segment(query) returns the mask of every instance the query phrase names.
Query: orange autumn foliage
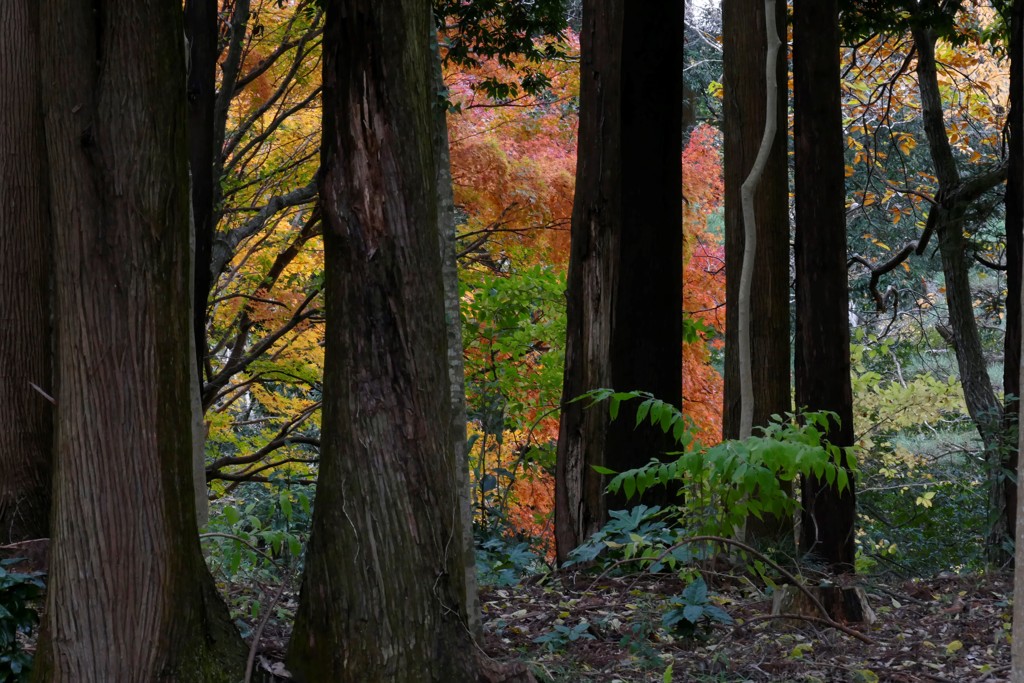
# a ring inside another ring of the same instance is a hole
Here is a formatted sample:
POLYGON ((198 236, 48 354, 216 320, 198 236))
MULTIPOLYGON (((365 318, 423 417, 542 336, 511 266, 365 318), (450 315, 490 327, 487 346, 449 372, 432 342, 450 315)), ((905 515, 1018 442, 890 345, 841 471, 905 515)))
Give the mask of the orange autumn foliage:
POLYGON ((724 190, 718 131, 704 123, 693 130, 683 155, 684 197, 684 273, 683 294, 685 315, 709 328, 713 332, 700 332, 698 340, 683 345, 683 412, 694 421, 698 437, 705 445, 721 442, 722 431, 723 379, 710 363, 712 348, 720 348, 725 324, 725 291, 724 252, 720 238, 708 231, 708 218, 721 210, 724 190))

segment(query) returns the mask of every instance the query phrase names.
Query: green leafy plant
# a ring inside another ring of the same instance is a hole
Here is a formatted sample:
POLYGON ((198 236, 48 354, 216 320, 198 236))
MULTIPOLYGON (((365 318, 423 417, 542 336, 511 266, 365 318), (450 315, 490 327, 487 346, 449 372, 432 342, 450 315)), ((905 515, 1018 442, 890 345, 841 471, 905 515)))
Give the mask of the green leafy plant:
POLYGON ((41 573, 19 573, 9 569, 21 559, 13 558, 0 560, 0 681, 17 681, 26 680, 32 664, 32 656, 21 649, 18 638, 19 634, 28 635, 39 621, 35 605, 42 594, 44 586, 41 573))
POLYGON ((742 440, 727 441, 707 449, 693 438, 691 429, 679 409, 644 392, 618 392, 602 389, 584 394, 596 403, 607 399, 612 420, 617 417, 620 404, 624 401, 640 399, 636 420, 637 427, 646 420, 669 434, 683 449, 672 462, 652 461, 643 467, 616 473, 606 468, 594 467, 598 472, 612 477, 608 484, 609 491, 622 494, 628 499, 641 495, 649 488, 677 483, 684 498, 677 508, 679 525, 695 535, 729 535, 751 515, 757 518, 792 515, 799 505, 784 485, 802 475, 821 478, 841 491, 848 487, 856 464, 851 448, 839 448, 827 441, 829 426, 838 421, 838 416, 828 411, 773 415, 769 425, 760 429, 762 434, 742 440))
POLYGON ((534 642, 545 646, 551 651, 556 651, 563 650, 571 643, 583 640, 595 640, 595 636, 589 632, 590 625, 587 621, 580 621, 577 625, 572 627, 560 624, 556 624, 551 631, 534 639, 534 642))
POLYGON ((480 585, 502 587, 515 586, 526 575, 537 572, 544 566, 536 552, 532 550, 528 542, 515 542, 501 536, 496 536, 485 540, 477 546, 476 558, 477 578, 480 585))
POLYGON ((706 627, 712 623, 731 624, 733 619, 719 606, 711 602, 707 585, 703 578, 698 576, 684 589, 680 595, 672 598, 669 603, 671 608, 662 617, 663 626, 685 636, 694 636, 697 632, 698 625, 704 623, 706 627))

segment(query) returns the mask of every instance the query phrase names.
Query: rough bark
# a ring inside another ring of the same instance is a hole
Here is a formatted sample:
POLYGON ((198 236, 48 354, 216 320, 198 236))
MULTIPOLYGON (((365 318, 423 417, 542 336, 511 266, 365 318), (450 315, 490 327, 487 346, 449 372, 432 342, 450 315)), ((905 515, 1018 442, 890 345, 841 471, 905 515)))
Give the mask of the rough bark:
POLYGON ((620 237, 611 218, 621 214, 622 199, 617 186, 617 171, 621 165, 621 138, 615 133, 621 128, 621 30, 623 11, 622 0, 602 3, 584 0, 581 41, 581 63, 579 145, 567 286, 567 336, 562 410, 556 460, 555 532, 558 560, 565 561, 569 552, 600 527, 604 520, 603 479, 590 466, 601 463, 606 441, 607 417, 600 409, 585 410, 581 402, 565 403, 590 389, 612 386, 609 350, 612 337, 613 312, 620 266, 611 255, 618 252, 620 237))
POLYGON ((0 214, 5 222, 0 229, 0 404, 3 408, 5 426, 0 436, 0 545, 48 536, 52 439, 52 405, 40 391, 53 395, 51 372, 50 276, 51 236, 47 202, 45 145, 38 65, 38 9, 35 0, 13 0, 0 4, 0 92, 4 92, 4 102, 0 109, 0 214))
POLYGON ((1004 488, 1001 451, 1003 445, 1002 408, 991 385, 974 311, 969 275, 971 263, 964 234, 964 217, 970 202, 976 197, 970 189, 977 179, 962 180, 946 132, 935 60, 935 33, 927 28, 916 28, 913 35, 918 58, 916 69, 922 106, 922 118, 936 177, 939 183, 938 202, 932 207, 928 222, 935 226, 945 282, 949 324, 967 409, 979 432, 987 452, 990 465, 990 516, 995 520, 987 544, 990 563, 1001 564, 1009 559, 1004 546, 1010 531, 1006 524, 1004 488))
MULTIPOLYGON (((726 286, 727 296, 723 427, 724 438, 738 438, 740 430, 740 397, 738 327, 738 297, 744 247, 741 188, 756 158, 765 121, 766 97, 765 65, 766 47, 765 10, 763 0, 723 0, 724 146, 726 286)), ((779 123, 769 159, 754 199, 758 231, 758 250, 755 258, 752 291, 757 293, 751 304, 751 335, 754 401, 753 425, 765 425, 772 414, 790 410, 790 341, 789 232, 787 149, 787 59, 779 58, 777 68, 778 98, 774 115, 779 123)), ((776 24, 781 30, 786 26, 785 3, 776 3, 776 24)))
POLYGON ((186 114, 181 5, 153 0, 128 3, 49 0, 40 3, 42 77, 54 240, 57 406, 51 557, 44 633, 38 647, 35 681, 238 681, 244 668, 244 648, 204 564, 198 541, 191 473, 190 385, 189 208, 185 129, 186 114))
MULTIPOLYGON (((724 188, 726 283, 727 298, 723 422, 723 438, 740 438, 741 404, 739 313, 740 286, 745 246, 741 189, 756 159, 766 122, 767 88, 766 78, 767 38, 764 0, 722 0, 724 95, 724 188)), ((787 60, 781 53, 776 64, 776 85, 779 89, 774 116, 778 123, 772 147, 754 197, 758 242, 754 263, 751 290, 756 293, 750 304, 750 333, 753 404, 752 425, 767 425, 771 415, 791 410, 790 341, 789 224, 787 148, 787 60)), ((745 533, 752 539, 767 542, 781 541, 791 545, 793 522, 787 517, 749 518, 745 533)), ((785 3, 775 3, 776 26, 782 32, 786 26, 785 3)))
MULTIPOLYGON (((793 12, 793 63, 794 85, 796 332, 794 373, 796 404, 813 411, 829 410, 839 417, 829 430, 828 442, 843 448, 854 444, 849 345, 847 257, 845 210, 844 144, 841 105, 838 6, 836 0, 795 0, 793 12)), ((800 550, 824 562, 836 573, 853 572, 855 557, 854 531, 856 508, 852 476, 849 487, 841 492, 823 479, 803 478, 800 550)))
MULTIPOLYGON (((751 303, 753 275, 757 250, 757 224, 754 206, 754 194, 761 181, 777 136, 778 119, 766 116, 758 151, 749 173, 741 186, 741 204, 743 217, 744 245, 738 299, 737 331, 738 337, 740 392, 741 400, 739 438, 746 439, 752 435, 754 408, 754 394, 752 368, 751 329, 751 303)), ((764 0, 766 24, 765 35, 767 44, 765 66, 766 112, 777 109, 778 99, 777 61, 781 43, 774 14, 776 6, 775 0, 764 0)))
POLYGON ((452 417, 438 223, 433 64, 431 7, 427 0, 332 0, 327 2, 324 44, 323 140, 319 181, 325 245, 326 337, 321 462, 311 538, 296 622, 288 654, 288 667, 298 681, 472 681, 477 673, 471 637, 464 618, 466 593, 459 469, 462 465, 453 449, 452 417))
MULTIPOLYGON (((681 399, 682 288, 681 171, 683 3, 627 3, 617 2, 583 2, 580 137, 567 292, 567 345, 562 414, 557 455, 555 529, 557 552, 560 560, 604 523, 608 506, 624 507, 626 500, 604 498, 604 479, 591 468, 597 464, 618 471, 639 466, 669 450, 671 443, 655 429, 634 430, 632 416, 626 411, 611 425, 605 408, 585 410, 583 404, 567 402, 593 388, 643 389, 675 404, 681 399)), ((647 503, 666 498, 665 492, 653 491, 647 503)))

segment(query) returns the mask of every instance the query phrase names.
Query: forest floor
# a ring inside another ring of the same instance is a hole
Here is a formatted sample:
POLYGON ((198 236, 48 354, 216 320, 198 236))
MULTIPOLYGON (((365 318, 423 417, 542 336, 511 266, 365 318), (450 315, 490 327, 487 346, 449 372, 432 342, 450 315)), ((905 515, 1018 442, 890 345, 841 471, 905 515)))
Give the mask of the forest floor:
POLYGON ((771 613, 771 600, 748 585, 709 580, 712 602, 721 606, 734 620, 731 624, 711 623, 699 626, 694 635, 685 638, 661 627, 669 598, 680 594, 684 586, 674 577, 644 575, 602 579, 563 572, 510 587, 484 589, 483 602, 486 654, 498 660, 524 659, 541 682, 658 682, 729 683, 772 681, 816 682, 987 683, 1006 680, 1009 671, 1010 577, 1006 575, 950 575, 932 579, 888 580, 864 578, 861 584, 878 619, 872 626, 849 624, 871 640, 872 644, 812 622, 764 618, 771 613), (547 634, 547 642, 534 642, 547 634))

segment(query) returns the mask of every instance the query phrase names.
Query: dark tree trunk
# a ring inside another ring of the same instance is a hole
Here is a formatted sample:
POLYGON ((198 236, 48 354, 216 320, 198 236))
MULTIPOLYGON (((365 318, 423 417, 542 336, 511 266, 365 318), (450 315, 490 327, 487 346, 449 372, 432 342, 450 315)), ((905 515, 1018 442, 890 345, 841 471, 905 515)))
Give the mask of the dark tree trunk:
POLYGON ((992 387, 975 316, 969 273, 971 264, 964 235, 964 216, 969 205, 983 189, 994 186, 1000 175, 995 173, 982 174, 967 181, 962 181, 946 132, 935 59, 936 34, 927 28, 916 28, 913 35, 918 58, 917 72, 922 108, 923 123, 939 187, 938 201, 928 219, 938 239, 945 283, 951 340, 957 360, 966 405, 984 443, 990 467, 990 516, 994 521, 987 544, 990 563, 1002 564, 1010 560, 1005 541, 1013 532, 1006 524, 1002 447, 1004 443, 1002 408, 992 387))
POLYGON ((288 656, 288 667, 298 681, 473 681, 476 670, 472 641, 465 620, 465 579, 459 462, 454 448, 438 223, 437 164, 433 131, 436 101, 431 50, 432 16, 428 0, 332 0, 327 3, 324 43, 323 140, 319 181, 325 245, 326 337, 322 445, 317 496, 299 608, 288 656))
MULTIPOLYGON (((850 374, 844 156, 840 83, 838 8, 836 0, 795 0, 793 11, 793 70, 794 80, 796 333, 794 373, 796 404, 813 411, 827 410, 838 414, 828 433, 828 442, 839 447, 853 446, 854 438, 850 374)), ((801 550, 824 562, 836 573, 853 572, 855 556, 854 532, 856 508, 853 484, 842 492, 822 479, 806 477, 802 486, 801 550)))
MULTIPOLYGON (((723 427, 723 438, 738 438, 740 415, 739 357, 736 337, 739 287, 744 241, 740 189, 755 160, 764 128, 766 99, 765 84, 766 35, 763 0, 723 0, 724 147, 726 287, 727 295, 723 427)), ((788 176, 787 159, 787 64, 781 52, 777 67, 778 106, 774 114, 780 123, 767 165, 755 195, 758 235, 751 303, 752 361, 755 399, 753 425, 766 425, 772 414, 790 411, 790 322, 788 176)), ((784 1, 776 3, 776 19, 780 32, 786 27, 784 1)))
POLYGON ((0 399, 5 425, 0 438, 0 545, 48 536, 52 441, 52 405, 32 384, 52 395, 50 304, 50 280, 51 235, 47 202, 46 157, 38 62, 38 10, 36 0, 9 0, 0 5, 0 91, 5 95, 0 111, 0 207, 5 223, 0 230, 0 399))
MULTIPOLYGON (((723 438, 739 438, 741 397, 738 336, 738 299, 744 247, 744 228, 740 191, 756 158, 765 125, 766 93, 765 69, 767 43, 764 0, 722 0, 724 93, 724 186, 726 277, 727 298, 723 422, 723 438)), ((767 425, 772 414, 781 414, 792 409, 790 377, 790 320, 789 199, 787 153, 787 68, 784 50, 780 51, 776 69, 778 92, 776 112, 778 127, 770 155, 754 197, 758 236, 751 292, 751 338, 754 403, 753 426, 767 425)), ((792 538, 792 521, 786 518, 749 519, 748 532, 755 539, 774 540, 792 538)), ((776 2, 776 22, 785 46, 786 2, 776 2)))
POLYGON ((1010 47, 1010 85, 1008 175, 1005 198, 1005 210, 1007 269, 1006 325, 1004 375, 1004 396, 1017 398, 1004 403, 1004 432, 1006 440, 1002 453, 1005 528, 1009 533, 1016 529, 1017 497, 1017 484, 1015 480, 1018 462, 1018 437, 1020 406, 1022 334, 1021 321, 1022 264, 1024 260, 1024 51, 1024 2, 1017 0, 1012 8, 1010 47))
POLYGON ((193 327, 199 377, 201 383, 206 351, 206 320, 208 299, 213 284, 210 267, 212 242, 215 226, 214 197, 221 178, 214 176, 215 145, 214 138, 214 109, 217 101, 216 68, 218 57, 218 0, 186 0, 185 5, 185 30, 189 43, 189 68, 187 84, 188 110, 189 163, 191 178, 191 196, 195 235, 193 327))
POLYGON ((44 635, 38 646, 36 681, 238 681, 244 668, 244 648, 204 564, 198 541, 191 474, 190 385, 189 207, 185 129, 186 109, 181 5, 153 0, 128 3, 49 0, 40 3, 41 48, 55 265, 57 420, 51 554, 44 635))
MULTIPOLYGON (((568 284, 568 337, 556 477, 556 545, 560 560, 605 522, 607 508, 628 505, 623 499, 605 500, 603 478, 591 469, 597 464, 619 471, 643 465, 671 448, 671 442, 655 428, 634 429, 633 414, 624 409, 617 422, 609 424, 606 406, 585 411, 583 404, 566 402, 592 389, 645 390, 675 404, 681 399, 682 279, 681 171, 683 3, 649 3, 597 2, 584 2, 580 119, 580 138, 568 284)), ((668 496, 654 490, 643 502, 661 502, 668 496)))

